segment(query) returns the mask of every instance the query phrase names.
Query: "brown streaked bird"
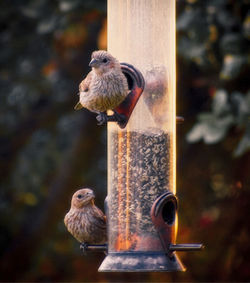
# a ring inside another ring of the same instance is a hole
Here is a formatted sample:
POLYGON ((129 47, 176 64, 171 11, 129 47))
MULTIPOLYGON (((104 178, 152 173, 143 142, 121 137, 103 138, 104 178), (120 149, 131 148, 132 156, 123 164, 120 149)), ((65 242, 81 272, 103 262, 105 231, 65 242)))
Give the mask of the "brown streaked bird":
POLYGON ((103 213, 99 208, 95 206, 94 201, 95 196, 92 190, 87 188, 85 188, 77 191, 73 194, 71 202, 71 207, 68 213, 65 215, 64 222, 67 229, 77 240, 83 244, 103 244, 107 241, 106 230, 106 217, 103 213))
POLYGON ((80 98, 78 103, 76 104, 75 109, 78 110, 84 107, 93 112, 98 113, 97 119, 101 125, 107 121, 107 117, 106 110, 112 110, 114 111, 114 116, 117 121, 121 121, 123 117, 113 110, 122 102, 125 99, 129 91, 128 86, 127 80, 125 76, 122 72, 121 67, 119 61, 106 51, 103 50, 93 51, 89 65, 93 68, 88 74, 84 80, 80 83, 79 88, 79 94, 80 98))

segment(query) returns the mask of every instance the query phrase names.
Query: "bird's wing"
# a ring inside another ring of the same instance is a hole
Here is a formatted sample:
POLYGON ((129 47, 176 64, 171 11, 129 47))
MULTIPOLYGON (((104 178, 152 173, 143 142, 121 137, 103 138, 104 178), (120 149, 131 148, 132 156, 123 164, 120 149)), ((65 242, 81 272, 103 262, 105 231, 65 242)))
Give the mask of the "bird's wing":
MULTIPOLYGON (((83 93, 84 92, 88 92, 89 90, 90 85, 93 75, 93 71, 91 71, 91 73, 90 71, 84 80, 82 80, 82 81, 79 85, 79 91, 78 95, 83 93)), ((75 105, 74 109, 77 110, 79 110, 83 108, 83 106, 80 101, 75 105)))
POLYGON ((106 229, 106 217, 103 213, 98 207, 95 206, 93 207, 94 211, 94 215, 93 213, 95 225, 102 229, 106 229))
POLYGON ((67 213, 64 218, 64 224, 67 226, 68 225, 69 215, 68 213, 67 213))
POLYGON ((80 83, 79 87, 79 91, 82 92, 86 92, 90 89, 89 88, 93 75, 93 71, 89 72, 85 79, 80 83))

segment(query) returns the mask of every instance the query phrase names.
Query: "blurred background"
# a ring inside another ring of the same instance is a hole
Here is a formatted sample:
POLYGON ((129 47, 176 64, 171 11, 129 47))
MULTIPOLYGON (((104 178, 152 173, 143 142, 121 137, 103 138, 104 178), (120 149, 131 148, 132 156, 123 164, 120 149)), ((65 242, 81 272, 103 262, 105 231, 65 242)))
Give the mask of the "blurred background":
POLYGON ((86 110, 74 111, 73 107, 77 101, 78 84, 89 70, 88 64, 91 52, 97 49, 106 49, 106 0, 49 0, 11 1, 1 0, 0 5, 0 94, 1 98, 0 113, 0 281, 46 281, 57 282, 64 281, 103 282, 126 281, 160 282, 173 281, 250 281, 250 275, 250 223, 249 219, 250 197, 250 99, 249 79, 250 59, 249 55, 250 21, 249 0, 212 0, 208 1, 194 0, 177 0, 177 114, 185 117, 185 122, 177 128, 178 163, 177 168, 177 194, 179 201, 179 226, 177 242, 184 243, 203 242, 207 248, 201 252, 178 253, 188 270, 184 273, 164 273, 118 274, 98 273, 97 269, 104 258, 103 254, 82 255, 78 242, 64 229, 63 218, 69 207, 72 193, 83 186, 93 187, 97 194, 96 204, 103 209, 103 203, 106 193, 106 128, 96 126, 95 116, 86 110))

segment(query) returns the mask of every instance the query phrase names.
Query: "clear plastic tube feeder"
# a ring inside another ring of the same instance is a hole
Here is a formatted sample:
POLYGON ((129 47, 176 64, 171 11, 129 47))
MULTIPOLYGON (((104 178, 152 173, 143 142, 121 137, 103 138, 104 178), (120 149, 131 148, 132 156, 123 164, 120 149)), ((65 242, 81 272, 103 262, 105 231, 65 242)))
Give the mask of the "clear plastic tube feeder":
POLYGON ((176 73, 175 50, 176 46, 175 37, 175 1, 157 0, 108 0, 108 51, 121 61, 131 64, 142 72, 145 82, 145 89, 135 107, 125 128, 121 128, 117 123, 108 123, 108 195, 107 200, 108 236, 108 253, 98 271, 181 271, 185 270, 175 251, 180 250, 194 250, 201 247, 193 245, 175 245, 177 229, 176 169, 176 73))

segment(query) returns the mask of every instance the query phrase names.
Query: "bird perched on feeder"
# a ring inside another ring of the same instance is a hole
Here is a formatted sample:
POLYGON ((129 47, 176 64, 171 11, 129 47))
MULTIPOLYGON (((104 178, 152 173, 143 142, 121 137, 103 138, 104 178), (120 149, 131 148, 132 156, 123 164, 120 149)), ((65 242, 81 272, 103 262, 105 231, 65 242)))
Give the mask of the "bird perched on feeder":
POLYGON ((80 83, 79 88, 79 102, 76 104, 75 109, 78 110, 84 107, 93 112, 98 113, 97 119, 100 125, 108 121, 108 117, 106 111, 108 110, 112 110, 115 112, 110 120, 114 121, 121 122, 125 119, 121 114, 117 113, 114 109, 125 99, 129 92, 127 80, 121 69, 119 61, 106 51, 103 50, 93 51, 89 65, 92 69, 88 74, 84 80, 80 83))
POLYGON ((65 215, 64 222, 67 229, 81 244, 81 248, 85 249, 87 244, 103 244, 107 241, 106 230, 106 217, 103 213, 99 208, 95 206, 94 201, 95 196, 93 190, 86 188, 77 191, 73 194, 71 202, 71 207, 68 213, 65 215))

